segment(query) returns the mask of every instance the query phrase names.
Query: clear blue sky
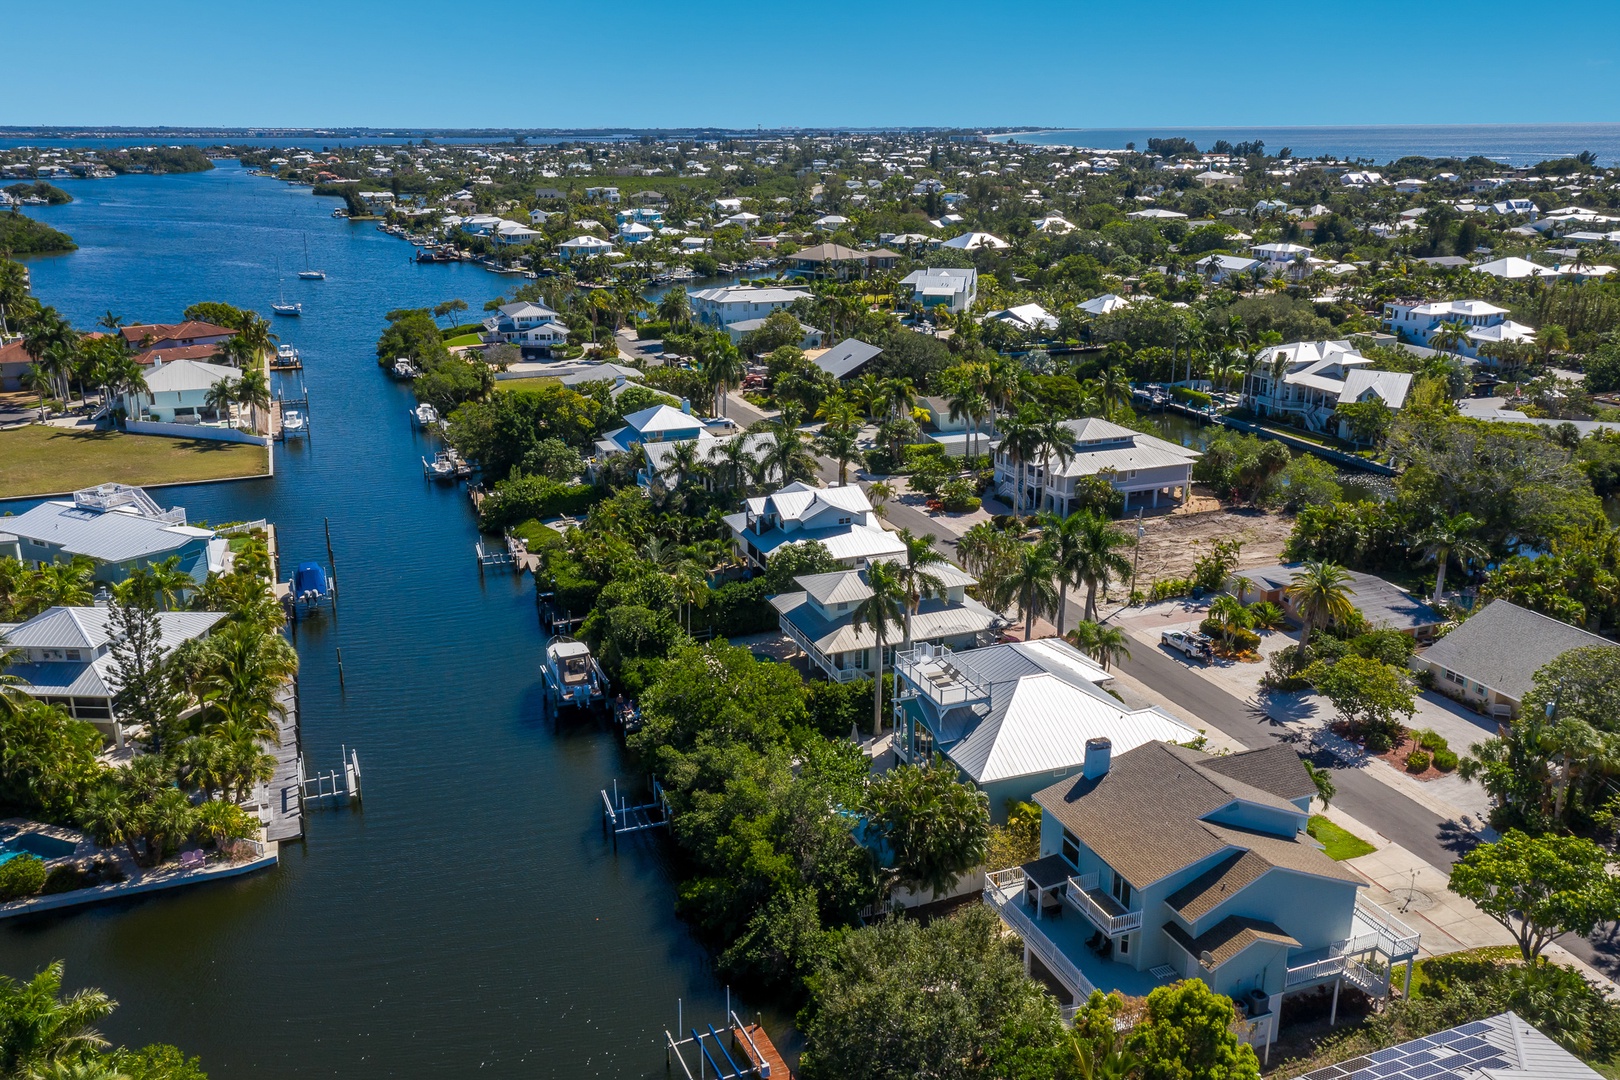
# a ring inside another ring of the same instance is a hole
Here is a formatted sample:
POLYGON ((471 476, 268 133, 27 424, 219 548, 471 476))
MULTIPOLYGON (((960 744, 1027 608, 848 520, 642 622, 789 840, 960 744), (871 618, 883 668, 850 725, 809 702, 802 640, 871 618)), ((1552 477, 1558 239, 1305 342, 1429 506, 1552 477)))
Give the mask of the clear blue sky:
POLYGON ((1218 0, 959 2, 714 0, 698 3, 485 0, 469 4, 415 0, 209 0, 16 0, 0 16, 6 70, 0 124, 538 127, 1013 125, 1092 127, 1142 126, 1584 122, 1620 120, 1620 39, 1614 0, 1425 2, 1218 0))

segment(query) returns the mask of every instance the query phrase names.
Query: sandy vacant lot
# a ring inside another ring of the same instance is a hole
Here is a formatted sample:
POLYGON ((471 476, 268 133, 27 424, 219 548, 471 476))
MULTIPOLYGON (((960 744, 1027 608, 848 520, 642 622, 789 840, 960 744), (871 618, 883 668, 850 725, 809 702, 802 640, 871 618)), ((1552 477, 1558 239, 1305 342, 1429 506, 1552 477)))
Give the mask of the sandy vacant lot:
MULTIPOLYGON (((1210 552, 1214 540, 1239 540, 1243 545, 1239 557, 1239 569, 1279 562, 1282 549, 1294 525, 1292 516, 1268 511, 1221 508, 1219 502, 1195 485, 1193 500, 1173 513, 1144 517, 1137 588, 1147 591, 1156 579, 1182 578, 1190 576, 1195 560, 1210 552)), ((1128 528, 1134 524, 1129 519, 1121 523, 1128 528)))

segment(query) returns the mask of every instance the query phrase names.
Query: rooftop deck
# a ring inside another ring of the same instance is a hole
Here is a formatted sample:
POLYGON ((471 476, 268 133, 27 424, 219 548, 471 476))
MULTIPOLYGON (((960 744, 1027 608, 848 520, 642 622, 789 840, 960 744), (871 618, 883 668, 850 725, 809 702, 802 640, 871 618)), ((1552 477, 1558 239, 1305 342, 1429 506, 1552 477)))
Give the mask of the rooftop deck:
POLYGON ((1163 983, 1150 973, 1097 955, 1087 944, 1099 931, 1093 922, 1067 903, 1049 904, 1039 914, 1027 897, 1021 868, 987 875, 985 899, 1030 948, 1032 953, 1080 1001, 1094 989, 1117 990, 1129 996, 1145 996, 1163 983))
POLYGON ((925 695, 942 708, 989 700, 989 690, 954 666, 954 655, 948 647, 923 643, 911 650, 896 653, 894 663, 895 671, 906 678, 918 693, 925 695))

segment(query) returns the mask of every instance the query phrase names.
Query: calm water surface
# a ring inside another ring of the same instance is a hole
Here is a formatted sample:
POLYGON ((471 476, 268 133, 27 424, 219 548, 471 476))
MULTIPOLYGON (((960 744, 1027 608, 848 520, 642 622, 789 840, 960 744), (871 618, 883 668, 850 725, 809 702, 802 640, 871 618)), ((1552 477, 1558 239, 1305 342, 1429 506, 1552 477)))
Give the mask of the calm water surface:
POLYGON ((305 316, 275 320, 275 329, 304 353, 313 440, 277 449, 275 479, 162 491, 159 498, 210 521, 266 517, 279 525, 284 562, 324 556, 323 519, 329 518, 342 600, 336 620, 299 628, 305 757, 316 770, 336 767, 341 745, 358 748, 366 779, 364 811, 315 811, 306 844, 285 846, 280 868, 248 878, 52 918, 0 924, 0 972, 21 977, 54 958, 66 959, 70 985, 100 985, 122 1003, 104 1029, 118 1043, 178 1043, 219 1077, 598 1077, 664 1075, 659 1042, 681 996, 689 1021, 720 1021, 724 998, 704 955, 672 917, 672 885, 655 846, 632 844, 615 860, 600 837, 597 790, 626 770, 615 742, 597 732, 554 734, 541 715, 540 642, 531 583, 496 573, 481 583, 472 558, 473 529, 464 491, 424 483, 419 458, 430 449, 407 423, 408 391, 380 373, 372 350, 387 310, 462 297, 475 313, 514 281, 461 264, 415 266, 411 247, 363 225, 330 219, 333 201, 247 174, 230 162, 207 174, 62 183, 79 201, 36 212, 77 239, 79 252, 30 262, 36 294, 84 328, 109 309, 131 320, 176 321, 188 303, 211 298, 270 312, 279 257, 305 316), (326 282, 297 282, 306 239, 326 282), (348 692, 339 691, 335 651, 342 648, 348 692))

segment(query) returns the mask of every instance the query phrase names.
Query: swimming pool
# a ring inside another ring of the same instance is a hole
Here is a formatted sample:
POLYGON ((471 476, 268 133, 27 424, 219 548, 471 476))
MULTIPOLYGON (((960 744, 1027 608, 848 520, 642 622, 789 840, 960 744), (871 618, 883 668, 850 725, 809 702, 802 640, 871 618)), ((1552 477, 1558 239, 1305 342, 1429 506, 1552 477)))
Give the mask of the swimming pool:
POLYGON ((19 833, 0 842, 0 865, 20 855, 31 854, 46 860, 60 858, 72 855, 78 846, 75 842, 31 832, 19 833))

